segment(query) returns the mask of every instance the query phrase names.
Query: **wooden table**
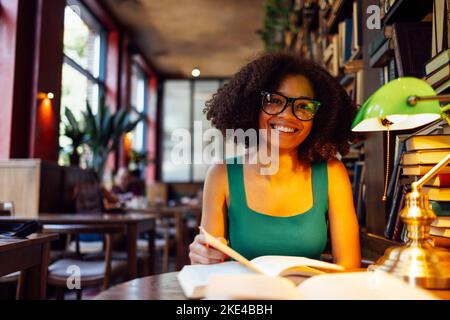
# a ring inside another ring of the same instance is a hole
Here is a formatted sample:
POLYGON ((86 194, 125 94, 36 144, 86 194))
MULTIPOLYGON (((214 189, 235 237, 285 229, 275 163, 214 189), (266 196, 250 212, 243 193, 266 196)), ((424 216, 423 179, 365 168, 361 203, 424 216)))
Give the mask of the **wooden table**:
POLYGON ((21 271, 19 279, 17 294, 17 299, 45 300, 46 296, 47 273, 49 260, 50 246, 50 242, 58 238, 58 234, 34 234, 25 239, 8 239, 0 238, 0 276, 4 276, 14 272, 21 271))
POLYGON ((192 214, 196 215, 199 221, 201 216, 202 210, 202 206, 198 205, 195 206, 191 205, 181 205, 171 206, 164 205, 160 206, 149 207, 145 209, 141 209, 127 208, 127 212, 134 213, 138 213, 153 214, 160 218, 167 217, 173 217, 175 220, 175 225, 176 233, 175 231, 176 253, 176 267, 179 271, 185 264, 189 263, 188 258, 188 249, 186 241, 186 232, 187 228, 184 219, 187 215, 192 214))
POLYGON ((107 224, 124 226, 127 235, 128 269, 128 276, 129 280, 136 278, 137 274, 137 243, 138 235, 143 232, 147 232, 150 240, 148 249, 150 256, 150 265, 153 270, 155 262, 155 250, 154 246, 155 240, 155 222, 156 214, 132 213, 126 214, 41 214, 36 217, 0 217, 0 221, 9 221, 20 222, 32 220, 36 220, 40 222, 44 225, 107 225, 107 224))
POLYGON ((98 300, 186 300, 181 288, 176 277, 179 272, 173 272, 164 274, 142 278, 123 283, 109 289, 99 294, 95 299, 98 300))
MULTIPOLYGON (((182 291, 177 279, 178 272, 172 272, 174 273, 169 273, 158 275, 137 279, 118 285, 103 292, 94 298, 97 300, 187 300, 182 291)), ((428 290, 437 296, 441 299, 450 300, 450 290, 428 290)))

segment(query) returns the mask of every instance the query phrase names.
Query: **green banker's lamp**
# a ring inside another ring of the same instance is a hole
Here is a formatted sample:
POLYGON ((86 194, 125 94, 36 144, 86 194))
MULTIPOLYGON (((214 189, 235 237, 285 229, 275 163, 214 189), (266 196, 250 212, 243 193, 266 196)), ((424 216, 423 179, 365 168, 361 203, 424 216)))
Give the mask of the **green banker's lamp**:
MULTIPOLYGON (((428 195, 421 193, 422 186, 450 162, 450 153, 420 179, 411 185, 411 192, 405 196, 405 206, 400 212, 400 216, 406 227, 408 240, 404 246, 388 248, 382 257, 368 269, 377 269, 385 271, 405 280, 410 284, 424 287, 430 289, 450 289, 450 252, 444 249, 436 248, 430 235, 430 226, 436 217, 429 204, 428 195)), ((432 87, 424 81, 416 78, 406 77, 391 81, 376 91, 362 106, 352 124, 352 130, 357 132, 388 131, 388 151, 389 149, 389 131, 411 129, 435 122, 440 122, 442 117, 450 123, 448 114, 450 107, 447 106, 441 109, 440 102, 450 102, 450 95, 437 96, 432 87)), ((389 169, 387 164, 385 187, 383 200, 386 200, 387 181, 389 169)), ((389 150, 386 155, 389 157, 389 150)))

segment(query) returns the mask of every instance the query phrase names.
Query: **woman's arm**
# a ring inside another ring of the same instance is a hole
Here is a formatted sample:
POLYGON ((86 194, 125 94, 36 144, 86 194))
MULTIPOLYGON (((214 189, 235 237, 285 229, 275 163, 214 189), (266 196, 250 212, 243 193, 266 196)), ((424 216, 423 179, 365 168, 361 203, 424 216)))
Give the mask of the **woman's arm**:
MULTIPOLYGON (((205 180, 203 196, 203 202, 201 226, 206 229, 209 233, 225 242, 226 228, 225 224, 227 211, 226 195, 228 189, 226 165, 214 165, 209 169, 205 180)), ((224 254, 214 249, 206 246, 204 236, 199 234, 195 238, 193 242, 189 247, 190 251, 189 256, 192 264, 210 264, 223 262, 225 258, 224 254)))
POLYGON ((359 227, 354 206, 352 189, 346 168, 339 160, 333 159, 328 162, 328 182, 329 204, 329 213, 330 227, 332 251, 334 262, 347 268, 359 268, 361 257, 359 237, 359 227))
POLYGON ((225 224, 227 211, 226 197, 228 188, 227 173, 225 164, 216 164, 209 168, 206 177, 204 185, 203 200, 201 226, 204 228, 212 235, 218 237, 225 237, 226 233, 226 228, 225 224))

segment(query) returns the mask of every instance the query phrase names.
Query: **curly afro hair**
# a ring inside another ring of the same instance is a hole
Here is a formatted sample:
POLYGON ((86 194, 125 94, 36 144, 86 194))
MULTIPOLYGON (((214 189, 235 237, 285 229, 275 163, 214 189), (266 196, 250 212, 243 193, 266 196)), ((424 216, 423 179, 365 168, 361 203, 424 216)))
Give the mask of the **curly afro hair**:
POLYGON ((264 55, 246 65, 213 95, 212 99, 206 102, 206 107, 204 111, 208 120, 225 135, 226 129, 258 129, 258 119, 261 107, 261 91, 273 92, 277 90, 284 78, 291 75, 304 75, 311 83, 317 100, 321 101, 322 105, 316 115, 311 132, 298 148, 299 159, 306 162, 327 161, 335 157, 337 153, 345 156, 349 151, 349 145, 359 137, 351 132, 351 124, 356 114, 357 110, 355 105, 339 82, 318 64, 303 59, 297 55, 287 52, 278 52, 264 55))

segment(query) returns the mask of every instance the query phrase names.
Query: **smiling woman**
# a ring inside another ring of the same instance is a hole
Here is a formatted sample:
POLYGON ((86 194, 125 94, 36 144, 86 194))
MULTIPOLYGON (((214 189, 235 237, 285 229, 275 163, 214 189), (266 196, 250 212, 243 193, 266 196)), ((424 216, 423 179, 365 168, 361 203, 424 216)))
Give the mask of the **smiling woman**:
MULTIPOLYGON (((336 263, 349 268, 359 267, 360 253, 357 222, 353 202, 351 185, 344 165, 337 159, 338 155, 346 155, 350 144, 356 137, 351 133, 350 126, 356 112, 356 108, 344 90, 335 79, 319 66, 289 53, 266 54, 245 66, 207 102, 205 112, 212 125, 224 132, 228 129, 268 129, 268 144, 272 144, 270 132, 278 134, 279 168, 276 173, 264 176, 260 174, 263 163, 249 164, 240 162, 214 166, 209 170, 205 183, 203 207, 202 226, 212 234, 228 242, 230 246, 249 259, 264 255, 302 256, 319 259, 327 244, 329 228, 333 256, 336 263)), ((198 235, 190 247, 191 262, 205 264, 220 262, 226 258, 222 253, 205 246, 202 235, 198 235)))

